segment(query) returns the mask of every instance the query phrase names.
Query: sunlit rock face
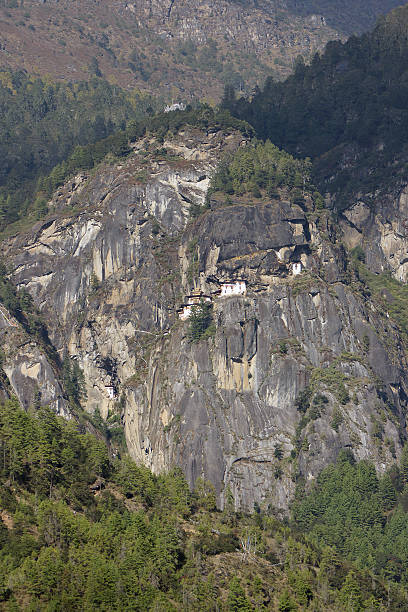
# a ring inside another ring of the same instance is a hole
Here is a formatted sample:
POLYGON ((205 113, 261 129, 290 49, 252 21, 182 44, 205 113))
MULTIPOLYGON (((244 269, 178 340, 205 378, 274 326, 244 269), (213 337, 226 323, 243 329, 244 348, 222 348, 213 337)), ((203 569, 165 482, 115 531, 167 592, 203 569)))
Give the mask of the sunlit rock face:
MULTIPOLYGON (((344 214, 343 237, 327 211, 315 212, 307 200, 303 208, 290 202, 283 191, 273 199, 219 201, 202 210, 209 182, 221 155, 244 144, 241 134, 187 129, 163 144, 145 139, 135 144, 133 154, 120 164, 102 165, 92 176, 80 175, 59 190, 50 204, 53 214, 30 231, 2 244, 15 282, 29 291, 47 323, 50 338, 60 357, 68 354, 80 364, 85 376, 87 391, 86 410, 109 419, 116 415, 123 425, 130 455, 157 473, 179 464, 192 487, 199 476, 214 483, 221 508, 228 490, 233 494, 237 508, 272 507, 285 513, 299 478, 311 483, 325 465, 335 460, 340 450, 349 447, 357 458, 371 459, 381 473, 396 459, 404 442, 407 388, 406 359, 396 328, 383 312, 362 298, 349 283, 344 244, 358 244, 355 237, 381 231, 380 221, 362 206, 344 214), (180 321, 177 311, 193 290, 212 299, 215 330, 206 338, 192 344, 188 336, 189 318, 180 321), (244 290, 229 294, 221 288, 240 282, 244 290)), ((40 401, 49 402, 62 414, 70 414, 56 370, 36 344, 15 348, 9 327, 4 369, 23 405, 31 403, 35 392, 32 380, 45 391, 40 401)), ((407 203, 402 196, 391 215, 392 240, 384 233, 373 259, 386 267, 404 248, 404 238, 395 219, 407 203)))
POLYGON ((361 246, 365 253, 366 262, 373 271, 378 272, 389 271, 396 279, 405 283, 408 279, 408 191, 406 187, 401 191, 376 200, 369 205, 364 202, 360 202, 344 212, 342 223, 345 239, 348 246, 353 247, 357 245, 361 246))

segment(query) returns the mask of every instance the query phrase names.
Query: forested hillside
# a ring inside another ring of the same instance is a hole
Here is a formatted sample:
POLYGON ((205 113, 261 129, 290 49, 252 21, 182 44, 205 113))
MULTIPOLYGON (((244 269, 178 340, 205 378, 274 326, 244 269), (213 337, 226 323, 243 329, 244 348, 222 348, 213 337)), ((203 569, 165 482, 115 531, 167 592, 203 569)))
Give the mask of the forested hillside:
MULTIPOLYGON (((200 480, 192 494, 179 470, 173 470, 158 477, 126 458, 111 458, 103 442, 88 434, 82 433, 75 422, 66 423, 44 408, 31 415, 23 412, 14 401, 0 406, 0 610, 106 611, 123 610, 166 612, 187 611, 257 612, 271 610, 282 612, 306 610, 340 612, 383 610, 404 611, 408 604, 405 573, 399 585, 373 576, 370 571, 374 560, 356 555, 349 544, 340 548, 345 555, 357 558, 357 566, 345 560, 326 543, 338 544, 332 536, 325 537, 322 529, 333 516, 323 520, 318 539, 323 546, 315 545, 315 516, 324 516, 327 506, 325 498, 334 489, 339 491, 333 499, 347 505, 370 495, 353 520, 359 530, 351 533, 347 543, 378 525, 378 532, 386 521, 385 534, 390 547, 398 539, 392 562, 384 574, 394 580, 397 567, 405 562, 407 543, 405 493, 400 494, 399 470, 379 481, 370 465, 352 466, 348 457, 342 458, 337 466, 321 475, 318 492, 296 506, 294 523, 303 531, 314 530, 312 539, 290 529, 256 508, 252 516, 236 514, 229 501, 223 512, 216 511, 214 491, 210 483, 200 480), (351 501, 350 477, 359 484, 351 501)), ((336 505, 335 513, 346 514, 340 505, 336 505)), ((405 460, 401 478, 405 482, 405 460)), ((344 529, 339 519, 338 530, 344 529)))
POLYGON ((205 104, 187 108, 185 112, 158 113, 153 116, 153 109, 150 103, 157 108, 157 102, 149 97, 131 96, 119 88, 112 87, 105 81, 97 78, 70 88, 62 84, 46 85, 39 79, 32 82, 20 73, 8 75, 12 79, 24 81, 19 94, 12 94, 9 84, 4 90, 8 99, 4 106, 3 128, 6 136, 0 147, 3 154, 0 164, 0 231, 15 222, 32 223, 48 214, 47 202, 55 190, 78 172, 92 169, 109 155, 112 161, 128 156, 132 150, 129 144, 147 133, 153 134, 162 141, 167 133, 176 131, 186 124, 203 128, 234 127, 250 137, 254 132, 250 125, 233 117, 227 111, 214 109, 205 104))
MULTIPOLYGON (((97 142, 124 128, 129 120, 138 120, 157 109, 159 104, 147 95, 126 92, 102 79, 95 77, 89 81, 73 84, 55 83, 37 78, 32 78, 22 72, 12 72, 2 71, 0 78, 0 225, 15 220, 33 204, 31 200, 39 177, 48 174, 55 165, 69 156, 75 147, 97 142)), ((41 209, 42 203, 38 202, 36 206, 41 209)))
POLYGON ((325 51, 304 62, 331 37, 362 31, 395 1, 263 0, 92 2, 0 0, 0 67, 0 130, 0 612, 63 612, 407 612, 408 608, 408 184, 408 4, 382 19, 371 33, 330 42, 325 51), (162 112, 172 98, 191 102, 184 111, 162 112), (226 84, 221 105, 212 104, 226 84), (39 50, 36 67, 28 50, 39 50), (262 88, 249 93, 257 79, 262 88), (23 65, 42 77, 20 70, 23 65))
POLYGON ((305 497, 303 488, 299 486, 298 499, 293 506, 293 524, 302 531, 309 532, 313 540, 320 545, 328 545, 359 565, 400 584, 408 585, 407 561, 408 511, 408 448, 405 447, 400 467, 394 466, 383 478, 378 478, 372 465, 366 462, 355 463, 352 453, 342 450, 337 464, 328 467, 322 471, 311 493, 305 497))
POLYGON ((343 209, 359 194, 372 193, 380 189, 393 190, 404 178, 408 151, 406 146, 408 119, 406 101, 408 93, 407 76, 408 43, 406 34, 408 26, 408 6, 394 11, 380 22, 373 32, 359 38, 353 37, 346 43, 331 42, 321 56, 316 55, 309 67, 299 62, 293 75, 281 84, 270 79, 263 90, 258 92, 251 101, 235 101, 228 91, 223 104, 253 125, 260 137, 269 139, 277 145, 301 157, 310 156, 314 161, 314 174, 321 191, 328 191, 337 196, 336 206, 343 209))

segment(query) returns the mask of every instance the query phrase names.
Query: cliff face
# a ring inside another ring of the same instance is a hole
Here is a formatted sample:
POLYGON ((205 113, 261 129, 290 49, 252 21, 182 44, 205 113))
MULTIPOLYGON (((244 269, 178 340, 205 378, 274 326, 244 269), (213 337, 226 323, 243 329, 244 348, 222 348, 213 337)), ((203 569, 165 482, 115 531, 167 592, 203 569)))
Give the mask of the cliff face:
POLYGON ((181 269, 187 269, 186 254, 194 236, 198 237, 196 247, 199 258, 197 281, 203 293, 208 294, 222 281, 238 276, 247 280, 246 296, 214 298, 216 333, 212 339, 192 345, 186 337, 186 323, 177 324, 163 342, 155 346, 150 359, 147 386, 129 391, 125 423, 128 442, 134 456, 158 471, 175 462, 182 465, 190 484, 203 474, 215 484, 223 504, 223 493, 230 488, 238 507, 252 510, 254 502, 284 511, 294 491, 294 482, 299 476, 312 480, 327 463, 333 461, 341 448, 351 448, 356 457, 374 460, 379 470, 384 470, 399 450, 405 429, 406 381, 401 365, 406 362, 402 350, 387 348, 387 336, 398 336, 396 330, 382 314, 352 291, 346 281, 344 251, 334 243, 334 231, 327 219, 307 215, 298 207, 281 200, 250 206, 239 204, 209 212, 187 231, 180 249, 181 269), (302 262, 303 273, 293 276, 293 262, 302 262), (303 406, 300 400, 305 389, 310 390, 310 397, 303 406))
POLYGON ((60 382, 58 369, 42 346, 26 333, 21 326, 4 307, 0 307, 0 335, 2 343, 0 366, 0 398, 4 399, 12 393, 16 395, 22 407, 26 409, 38 403, 44 406, 50 406, 58 414, 67 418, 71 418, 71 411, 60 382))
POLYGON ((343 229, 345 243, 351 248, 360 245, 364 251, 369 268, 378 273, 388 270, 396 279, 406 283, 408 279, 408 191, 406 186, 402 191, 391 196, 382 198, 375 202, 375 207, 369 206, 363 202, 359 202, 344 212, 341 217, 341 225, 343 229))
MULTIPOLYGON (((376 265, 387 267, 400 257, 400 265, 391 269, 401 277, 401 256, 405 246, 391 207, 370 217, 359 230, 356 210, 348 212, 352 220, 343 223, 344 236, 325 211, 313 211, 311 201, 302 208, 288 201, 283 190, 274 200, 238 198, 227 204, 219 201, 193 219, 191 213, 204 203, 210 177, 221 154, 244 143, 238 133, 201 132, 187 128, 165 144, 146 140, 136 143, 134 153, 120 165, 103 165, 92 176, 80 175, 59 191, 53 199, 54 214, 29 232, 4 242, 3 250, 12 266, 14 282, 28 290, 48 323, 49 337, 62 358, 66 351, 80 364, 86 378, 88 412, 99 409, 104 419, 119 418, 123 424, 130 454, 157 472, 180 464, 192 486, 200 475, 214 482, 222 506, 227 489, 232 492, 237 507, 253 510, 253 502, 285 511, 298 478, 312 479, 346 447, 358 458, 370 458, 382 472, 394 461, 404 440, 407 390, 405 345, 394 323, 376 303, 367 301, 355 286, 341 239, 352 246, 353 236, 385 236, 374 249, 376 265), (176 310, 193 287, 213 297, 214 335, 193 344, 188 339, 188 322, 179 321, 176 310), (246 281, 246 294, 224 297, 216 292, 225 281, 238 278, 246 281), (384 229, 386 217, 392 227, 392 242, 384 229)), ((17 391, 21 374, 44 372, 38 386, 54 386, 54 396, 63 395, 53 377, 30 344, 20 346, 24 366, 10 341, 5 350, 5 371, 17 391)), ((397 211, 405 203, 404 196, 393 205, 397 211)))
POLYGON ((29 234, 15 237, 5 245, 7 260, 13 261, 15 282, 30 292, 47 321, 50 339, 62 359, 67 351, 79 362, 85 373, 87 384, 87 409, 92 412, 98 407, 105 417, 115 404, 110 395, 117 397, 120 385, 134 374, 139 352, 138 346, 170 326, 177 302, 178 278, 165 254, 165 244, 176 245, 177 236, 185 225, 191 203, 202 204, 217 157, 222 150, 237 146, 242 138, 234 135, 180 133, 177 141, 168 145, 167 156, 158 154, 159 143, 143 141, 131 159, 122 166, 105 166, 92 178, 85 175, 78 176, 57 193, 52 205, 56 213, 44 222, 37 224, 29 234), (143 154, 147 147, 151 150, 147 161, 143 154))

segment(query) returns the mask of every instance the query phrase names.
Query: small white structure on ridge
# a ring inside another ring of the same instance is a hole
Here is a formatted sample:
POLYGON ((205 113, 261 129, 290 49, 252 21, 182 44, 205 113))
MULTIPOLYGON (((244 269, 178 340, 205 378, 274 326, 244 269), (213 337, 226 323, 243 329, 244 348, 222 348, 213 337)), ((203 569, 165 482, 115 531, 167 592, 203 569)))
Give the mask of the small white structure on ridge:
POLYGON ((302 263, 300 262, 296 262, 292 264, 292 269, 293 275, 299 275, 302 271, 302 263))
POLYGON ((186 105, 183 103, 172 103, 174 104, 168 105, 164 108, 164 112, 166 113, 176 111, 178 110, 182 111, 186 110, 186 105))
POLYGON ((246 295, 246 280, 230 280, 232 281, 223 282, 221 285, 221 290, 220 297, 224 297, 234 295, 246 295))
POLYGON ((114 399, 116 395, 115 389, 114 387, 110 385, 106 385, 105 388, 107 394, 109 399, 114 399))

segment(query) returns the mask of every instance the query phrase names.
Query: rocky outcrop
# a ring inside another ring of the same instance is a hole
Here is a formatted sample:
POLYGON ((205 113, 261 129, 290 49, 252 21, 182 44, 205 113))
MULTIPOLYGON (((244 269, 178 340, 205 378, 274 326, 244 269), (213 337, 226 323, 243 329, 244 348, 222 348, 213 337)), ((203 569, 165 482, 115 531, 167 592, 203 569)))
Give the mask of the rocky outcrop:
POLYGON ((404 423, 405 402, 400 403, 401 371, 390 360, 371 327, 374 317, 366 312, 354 297, 339 284, 331 294, 324 288, 315 286, 296 296, 292 287, 283 285, 264 295, 226 298, 215 306, 217 331, 213 339, 192 345, 186 338, 184 326, 177 328, 157 347, 151 359, 147 387, 129 392, 125 422, 127 438, 133 455, 159 472, 174 463, 181 464, 191 485, 200 475, 209 478, 221 494, 229 487, 233 493, 237 507, 253 510, 254 501, 262 507, 271 506, 284 510, 293 494, 296 478, 313 479, 326 464, 334 460, 341 448, 352 448, 356 457, 372 459, 382 471, 393 461, 393 453, 398 452, 404 423), (296 400, 312 380, 313 399, 304 419, 296 406, 296 400), (380 395, 376 382, 377 372, 387 379, 386 399, 380 395), (365 355, 362 339, 370 331, 370 353, 365 355), (349 391, 345 399, 340 397, 342 380, 349 391), (390 446, 379 442, 375 435, 380 435, 390 446), (393 401, 391 411, 386 403, 393 401))
POLYGON ((58 370, 50 359, 43 347, 25 332, 20 325, 3 306, 0 306, 1 361, 0 366, 0 396, 4 399, 13 394, 17 397, 22 407, 27 409, 34 405, 50 406, 56 413, 70 419, 72 415, 70 407, 59 380, 59 374, 58 370))
POLYGON ((170 325, 174 318, 178 290, 178 279, 167 256, 176 248, 176 241, 188 218, 190 206, 203 204, 211 173, 221 152, 240 145, 242 138, 239 134, 200 133, 186 130, 171 143, 165 143, 167 155, 157 153, 159 143, 144 141, 136 145, 134 155, 123 165, 102 167, 94 177, 78 176, 57 193, 50 206, 55 212, 47 220, 36 225, 28 235, 18 236, 6 243, 7 258, 13 261, 13 278, 19 287, 25 287, 46 317, 50 338, 61 359, 68 353, 77 360, 84 372, 87 383, 87 411, 94 412, 96 408, 106 417, 109 411, 114 409, 122 384, 135 373, 135 367, 141 349, 170 325), (151 149, 147 160, 141 153, 151 149))
POLYGON ((369 203, 359 202, 344 212, 342 216, 342 225, 344 236, 344 240, 348 247, 352 248, 358 245, 363 249, 367 263, 371 270, 378 272, 389 271, 396 279, 405 283, 408 279, 408 191, 405 187, 401 192, 373 200, 369 203))
POLYGON ((130 2, 126 4, 126 11, 135 17, 140 28, 145 27, 147 21, 161 37, 193 41, 198 44, 205 44, 210 40, 228 40, 234 43, 238 41, 241 49, 251 53, 263 54, 268 50, 281 47, 298 47, 306 52, 321 44, 321 37, 338 37, 335 31, 330 29, 322 18, 316 15, 308 16, 305 21, 290 10, 284 2, 250 2, 218 1, 210 0, 192 3, 185 0, 163 2, 152 0, 148 2, 130 2), (287 19, 289 11, 291 22, 287 19))
MULTIPOLYGON (((346 447, 358 458, 369 458, 383 472, 399 454, 405 435, 407 387, 405 350, 397 328, 381 309, 367 302, 350 280, 347 258, 342 236, 327 211, 315 211, 308 200, 301 206, 292 203, 283 190, 274 198, 215 200, 202 209, 210 177, 221 154, 244 143, 238 133, 201 132, 187 128, 164 144, 145 139, 135 145, 133 154, 120 165, 102 165, 93 176, 79 176, 54 195, 52 215, 27 234, 11 239, 2 247, 12 265, 14 282, 30 292, 47 322, 50 338, 61 358, 67 353, 79 363, 86 377, 88 412, 100 411, 104 419, 116 414, 123 424, 130 454, 158 472, 180 464, 191 486, 201 476, 214 482, 221 507, 227 490, 232 491, 237 508, 252 510, 255 503, 285 512, 299 478, 309 482, 346 447), (188 321, 178 320, 177 307, 193 289, 212 296, 215 333, 193 344, 188 337, 188 321), (224 282, 236 279, 245 281, 246 291, 242 295, 222 296, 219 291, 224 282)), ((18 394, 20 374, 40 376, 39 362, 29 349, 24 367, 15 356, 15 374, 5 368, 18 394)), ((370 216, 363 208, 349 212, 352 225, 367 224, 370 216)), ((44 374, 38 386, 50 385, 52 375, 44 374)))
MULTIPOLYGON (((192 486, 197 477, 205 476, 215 484, 222 504, 225 491, 231 489, 237 507, 251 510, 255 504, 285 511, 292 496, 297 478, 313 479, 328 462, 333 462, 341 448, 352 448, 356 457, 373 460, 381 472, 393 462, 404 438, 407 382, 402 367, 406 359, 402 351, 390 352, 386 346, 386 336, 399 333, 372 305, 368 306, 345 284, 345 254, 334 244, 321 240, 321 228, 331 229, 330 224, 322 219, 309 220, 300 208, 282 200, 249 206, 234 204, 205 214, 184 234, 188 245, 195 235, 198 255, 197 283, 207 295, 224 279, 239 275, 247 280, 247 294, 243 296, 214 298, 215 334, 211 339, 192 344, 187 337, 187 323, 177 323, 170 332, 155 348, 151 356, 146 386, 129 390, 125 421, 127 439, 133 455, 155 470, 163 470, 174 463, 181 464, 192 486), (302 262, 303 273, 293 276, 293 262, 302 262)), ((182 246, 179 251, 184 271, 188 249, 182 246)))

